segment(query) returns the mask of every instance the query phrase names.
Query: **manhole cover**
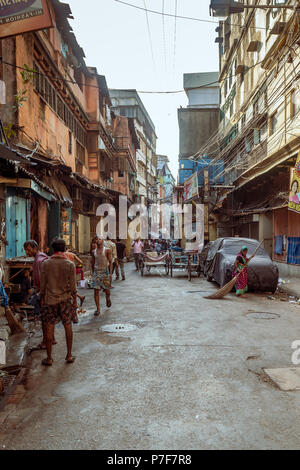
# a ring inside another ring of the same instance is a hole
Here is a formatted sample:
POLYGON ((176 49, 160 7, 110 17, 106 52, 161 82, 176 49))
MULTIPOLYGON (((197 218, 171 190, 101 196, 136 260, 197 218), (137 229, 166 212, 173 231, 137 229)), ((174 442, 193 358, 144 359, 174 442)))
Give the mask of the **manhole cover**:
POLYGON ((101 331, 112 333, 118 332, 119 333, 133 331, 137 329, 138 328, 136 325, 128 324, 115 324, 111 325, 107 325, 100 328, 101 331))
POLYGON ((276 319, 280 317, 280 315, 275 313, 269 312, 256 312, 252 311, 248 313, 247 312, 247 317, 253 318, 254 319, 265 320, 269 320, 276 319))

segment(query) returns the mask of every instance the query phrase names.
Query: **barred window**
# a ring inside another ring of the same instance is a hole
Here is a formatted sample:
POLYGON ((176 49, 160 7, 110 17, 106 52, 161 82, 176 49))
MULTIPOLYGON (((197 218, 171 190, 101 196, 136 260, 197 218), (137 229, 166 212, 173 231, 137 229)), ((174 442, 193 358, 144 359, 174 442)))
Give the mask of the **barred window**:
POLYGON ((87 134, 85 130, 74 115, 70 109, 65 103, 48 78, 44 75, 42 71, 35 62, 33 65, 35 71, 39 73, 34 73, 34 87, 37 92, 47 103, 51 108, 63 121, 69 129, 75 136, 79 143, 85 147, 87 146, 87 134))

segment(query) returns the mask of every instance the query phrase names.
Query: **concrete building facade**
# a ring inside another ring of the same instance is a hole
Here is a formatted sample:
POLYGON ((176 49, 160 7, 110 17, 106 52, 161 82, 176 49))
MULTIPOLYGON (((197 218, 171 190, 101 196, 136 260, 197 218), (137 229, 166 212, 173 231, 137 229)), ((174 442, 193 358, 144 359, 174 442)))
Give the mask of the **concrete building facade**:
POLYGON ((112 103, 112 110, 117 115, 133 119, 135 131, 137 135, 139 146, 136 153, 136 167, 137 171, 136 178, 137 187, 136 188, 138 199, 141 203, 150 204, 157 201, 156 184, 156 143, 157 137, 155 131, 155 127, 145 107, 136 90, 110 89, 110 95, 112 103))
MULTIPOLYGON (((272 1, 269 9, 250 9, 238 14, 233 14, 220 23, 218 41, 220 45, 220 68, 221 110, 219 132, 215 135, 220 144, 220 148, 212 154, 224 163, 223 173, 226 184, 234 186, 219 200, 218 219, 218 236, 240 235, 265 240, 265 248, 278 264, 282 275, 289 274, 300 275, 300 214, 296 207, 289 211, 289 197, 292 182, 291 173, 297 171, 295 168, 300 156, 300 63, 299 59, 300 43, 299 17, 296 10, 275 8, 272 1)), ((266 1, 252 0, 251 5, 263 5, 266 1)), ((292 6, 297 2, 289 0, 284 4, 292 6)))
MULTIPOLYGON (((219 87, 218 78, 219 74, 215 72, 208 73, 196 73, 184 75, 184 88, 189 100, 187 108, 181 108, 178 110, 179 132, 179 184, 183 184, 185 180, 195 172, 199 170, 199 186, 203 180, 203 173, 200 166, 190 158, 194 156, 199 156, 199 162, 201 162, 201 157, 209 160, 209 156, 204 150, 203 154, 199 154, 199 150, 208 142, 211 137, 218 129, 219 115, 219 87)), ((205 160, 205 167, 208 162, 205 160)))

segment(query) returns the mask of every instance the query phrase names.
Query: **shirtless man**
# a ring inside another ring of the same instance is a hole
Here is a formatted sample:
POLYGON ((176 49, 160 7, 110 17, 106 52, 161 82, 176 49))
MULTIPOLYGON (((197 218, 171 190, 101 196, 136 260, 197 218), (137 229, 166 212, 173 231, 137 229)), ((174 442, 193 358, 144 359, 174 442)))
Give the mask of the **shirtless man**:
POLYGON ((112 279, 112 272, 113 268, 112 259, 112 251, 104 246, 103 239, 99 238, 97 240, 97 248, 92 251, 92 268, 93 274, 92 287, 94 290, 94 298, 96 306, 95 316, 100 316, 100 290, 104 290, 106 297, 106 304, 109 309, 111 307, 110 290, 112 279))

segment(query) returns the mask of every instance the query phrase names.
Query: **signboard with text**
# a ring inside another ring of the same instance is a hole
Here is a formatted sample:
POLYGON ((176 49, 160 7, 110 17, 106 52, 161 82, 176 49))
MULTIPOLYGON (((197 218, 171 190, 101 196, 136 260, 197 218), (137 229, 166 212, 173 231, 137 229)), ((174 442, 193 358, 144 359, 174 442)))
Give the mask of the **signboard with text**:
POLYGON ((300 214, 300 152, 297 159, 296 165, 294 169, 291 169, 291 180, 289 198, 289 209, 300 214))
POLYGON ((198 176, 197 172, 185 181, 184 186, 184 200, 185 202, 199 196, 198 183, 198 176))
POLYGON ((0 39, 25 33, 27 32, 41 30, 49 28, 53 26, 53 24, 47 0, 0 0, 0 39))

